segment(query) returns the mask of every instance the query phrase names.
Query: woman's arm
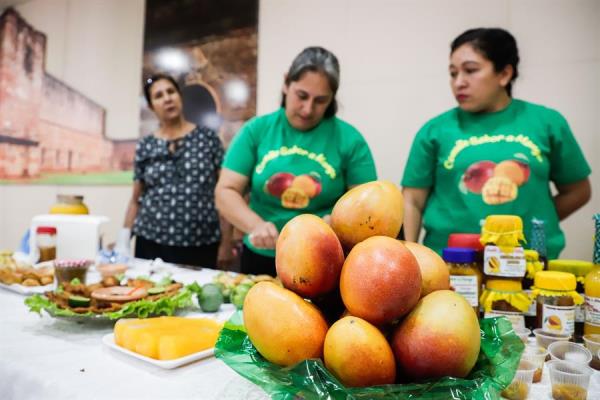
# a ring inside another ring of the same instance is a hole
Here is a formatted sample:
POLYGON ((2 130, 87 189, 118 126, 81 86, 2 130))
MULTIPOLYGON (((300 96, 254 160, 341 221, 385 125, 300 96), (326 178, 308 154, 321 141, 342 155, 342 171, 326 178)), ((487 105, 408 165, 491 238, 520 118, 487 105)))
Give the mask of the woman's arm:
POLYGON ((230 223, 243 232, 249 234, 249 238, 253 245, 259 248, 275 248, 278 233, 277 229, 273 223, 263 220, 259 215, 252 211, 244 199, 243 195, 248 185, 249 179, 245 176, 231 170, 222 168, 215 192, 215 197, 216 205, 219 211, 230 223))
POLYGON ((587 203, 591 197, 591 185, 588 177, 580 181, 571 184, 559 185, 555 185, 557 189, 558 193, 553 199, 559 219, 562 220, 564 219, 587 203))
POLYGON ((143 183, 139 181, 134 181, 132 195, 128 204, 126 212, 124 224, 124 228, 131 229, 137 215, 139 204, 139 199, 143 191, 143 183))
POLYGON ((402 191, 404 198, 404 228, 405 240, 414 242, 418 241, 422 223, 422 217, 425 206, 430 190, 427 188, 418 188, 404 187, 402 191))

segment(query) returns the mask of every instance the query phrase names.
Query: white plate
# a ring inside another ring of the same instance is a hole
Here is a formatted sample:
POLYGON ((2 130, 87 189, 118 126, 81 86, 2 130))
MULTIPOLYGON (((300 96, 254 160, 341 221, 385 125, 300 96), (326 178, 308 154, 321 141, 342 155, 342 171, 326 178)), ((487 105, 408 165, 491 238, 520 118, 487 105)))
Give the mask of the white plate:
POLYGON ((0 282, 0 287, 23 295, 42 294, 46 292, 54 289, 54 283, 48 285, 42 286, 25 286, 18 284, 14 284, 8 285, 0 282))
POLYGON ((116 344, 114 340, 114 334, 112 333, 103 336, 102 340, 105 345, 115 350, 131 356, 133 357, 164 369, 172 369, 198 360, 210 357, 214 355, 214 348, 212 348, 191 354, 187 356, 172 360, 158 360, 147 357, 131 351, 116 344))

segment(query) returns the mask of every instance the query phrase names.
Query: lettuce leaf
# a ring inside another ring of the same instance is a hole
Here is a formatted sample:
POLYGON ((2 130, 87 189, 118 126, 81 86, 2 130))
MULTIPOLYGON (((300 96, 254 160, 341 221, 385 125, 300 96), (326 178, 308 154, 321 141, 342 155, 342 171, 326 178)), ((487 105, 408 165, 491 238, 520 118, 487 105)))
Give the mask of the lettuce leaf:
POLYGON ((117 311, 98 314, 92 312, 82 313, 76 313, 69 309, 63 309, 43 295, 37 294, 29 297, 25 299, 25 303, 31 312, 35 312, 40 314, 43 309, 53 316, 68 317, 95 317, 99 316, 113 320, 126 317, 145 318, 150 316, 165 315, 173 315, 177 309, 188 307, 192 305, 192 291, 186 286, 180 290, 177 294, 171 297, 164 297, 154 301, 142 299, 134 302, 127 303, 124 307, 117 311))

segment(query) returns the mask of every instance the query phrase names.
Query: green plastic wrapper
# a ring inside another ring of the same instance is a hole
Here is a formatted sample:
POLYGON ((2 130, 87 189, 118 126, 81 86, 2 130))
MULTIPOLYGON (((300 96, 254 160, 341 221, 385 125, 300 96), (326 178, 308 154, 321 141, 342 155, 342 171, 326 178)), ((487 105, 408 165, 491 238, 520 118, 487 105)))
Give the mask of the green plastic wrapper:
POLYGON ((453 378, 449 377, 417 383, 374 386, 365 388, 348 388, 338 381, 325 367, 322 361, 318 359, 305 360, 291 367, 282 367, 269 362, 260 355, 249 339, 243 325, 242 315, 239 310, 224 326, 215 346, 215 355, 239 374, 259 386, 274 399, 342 399, 346 400, 357 399, 466 399, 500 399, 500 392, 509 385, 513 379, 525 345, 514 332, 511 323, 505 318, 488 318, 480 321, 481 341, 481 350, 477 363, 466 379, 453 378))

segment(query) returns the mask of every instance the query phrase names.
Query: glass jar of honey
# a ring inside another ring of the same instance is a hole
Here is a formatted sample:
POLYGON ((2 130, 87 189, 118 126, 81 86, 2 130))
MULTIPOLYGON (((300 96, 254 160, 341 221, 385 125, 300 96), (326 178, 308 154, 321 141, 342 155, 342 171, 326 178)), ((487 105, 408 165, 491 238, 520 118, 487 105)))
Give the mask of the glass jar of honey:
POLYGON ((536 322, 537 327, 548 333, 567 334, 574 335, 575 313, 575 306, 583 304, 584 300, 582 296, 576 292, 576 280, 574 275, 569 273, 556 271, 541 271, 536 274, 534 284, 532 288, 532 297, 536 299, 536 322))
POLYGON ((524 251, 520 243, 525 241, 523 230, 523 224, 520 217, 513 215, 491 215, 486 218, 483 226, 480 241, 484 246, 484 253, 483 272, 487 277, 524 278, 526 271, 526 265, 524 251))
POLYGON ((473 308, 479 318, 479 300, 482 284, 482 274, 476 261, 476 253, 473 249, 459 248, 443 248, 442 257, 449 267, 450 277, 450 283, 455 292, 461 294, 469 303, 473 308))
POLYGON ((524 318, 524 314, 529 308, 531 301, 530 297, 523 290, 521 280, 515 279, 490 278, 486 282, 484 291, 480 298, 480 303, 485 313, 485 317, 506 317, 512 324, 514 328, 525 328, 524 318))

